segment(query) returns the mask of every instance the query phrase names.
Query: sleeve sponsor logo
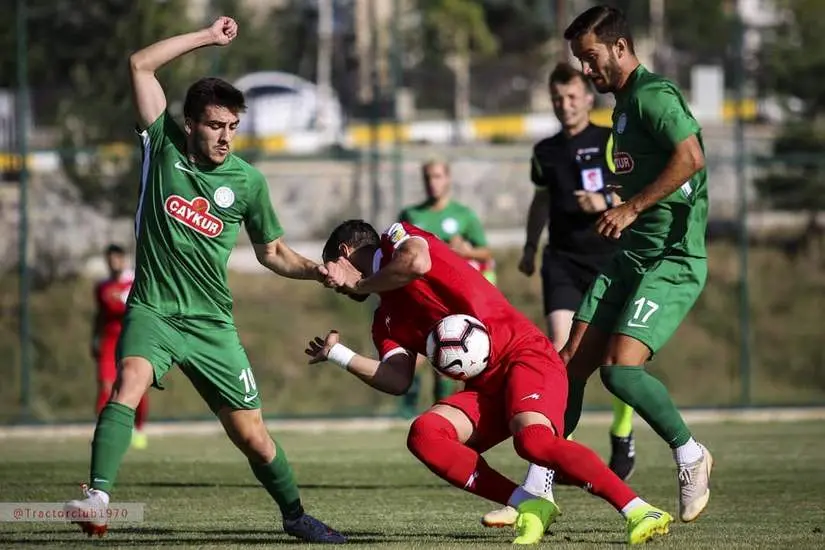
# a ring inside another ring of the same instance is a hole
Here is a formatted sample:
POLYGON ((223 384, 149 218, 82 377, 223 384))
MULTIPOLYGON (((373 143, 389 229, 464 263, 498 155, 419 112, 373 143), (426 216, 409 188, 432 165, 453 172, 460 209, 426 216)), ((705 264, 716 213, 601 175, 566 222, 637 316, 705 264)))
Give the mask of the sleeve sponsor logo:
POLYGON ((408 233, 407 233, 402 224, 398 223, 394 223, 385 233, 390 243, 395 247, 396 247, 409 237, 408 233))
POLYGON ((614 152, 613 158, 614 166, 614 172, 617 174, 626 174, 632 172, 634 168, 634 161, 631 155, 625 152, 614 152))
POLYGON ((165 209, 167 214, 175 220, 203 235, 207 237, 212 238, 219 236, 222 232, 224 225, 221 219, 209 213, 210 204, 204 197, 197 197, 191 201, 189 201, 177 195, 170 195, 165 202, 165 209))

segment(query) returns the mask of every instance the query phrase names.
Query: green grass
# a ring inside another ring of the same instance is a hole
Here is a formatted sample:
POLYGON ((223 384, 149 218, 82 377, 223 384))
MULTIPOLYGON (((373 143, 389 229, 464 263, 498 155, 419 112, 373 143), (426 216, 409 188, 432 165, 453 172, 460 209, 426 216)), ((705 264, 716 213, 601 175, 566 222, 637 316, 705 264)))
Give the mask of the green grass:
MULTIPOLYGON (((152 438, 146 451, 130 451, 122 468, 115 494, 116 501, 147 503, 145 523, 115 524, 104 540, 88 540, 72 525, 57 523, 0 523, 0 548, 256 548, 292 546, 293 540, 282 534, 276 510, 263 489, 259 488, 241 456, 224 438, 217 436, 152 438)), ((512 536, 509 530, 485 530, 477 520, 492 505, 442 483, 405 451, 403 431, 350 433, 286 434, 280 436, 302 486, 303 497, 307 510, 352 536, 349 548, 437 548, 458 549, 508 547, 512 536)), ((712 451, 716 459, 711 502, 704 515, 694 524, 675 524, 668 539, 653 547, 746 549, 825 548, 825 425, 812 423, 696 425, 695 433, 712 451)), ((0 491, 3 501, 58 502, 77 497, 77 483, 87 476, 89 448, 86 438, 47 440, 5 440, 0 447, 0 491)), ((606 503, 581 491, 567 487, 556 490, 563 517, 545 538, 545 548, 594 548, 620 545, 624 539, 624 522, 606 503)), ((676 482, 670 451, 645 427, 638 427, 638 469, 631 483, 641 496, 675 514, 676 482)), ((508 442, 488 453, 490 462, 519 480, 524 467, 508 442)), ((606 456, 607 442, 604 428, 584 427, 577 438, 606 456)))

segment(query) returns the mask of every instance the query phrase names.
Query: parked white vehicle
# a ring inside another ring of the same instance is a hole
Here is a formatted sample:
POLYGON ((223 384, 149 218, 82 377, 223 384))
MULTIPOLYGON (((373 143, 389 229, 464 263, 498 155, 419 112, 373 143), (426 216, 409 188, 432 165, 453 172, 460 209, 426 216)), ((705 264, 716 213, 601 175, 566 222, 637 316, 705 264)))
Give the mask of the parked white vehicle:
POLYGON ((239 129, 239 133, 259 137, 309 132, 322 134, 328 140, 337 141, 343 133, 344 122, 341 105, 333 89, 329 91, 328 97, 322 98, 317 85, 296 75, 277 71, 268 71, 246 74, 233 84, 245 94, 248 109, 239 129))

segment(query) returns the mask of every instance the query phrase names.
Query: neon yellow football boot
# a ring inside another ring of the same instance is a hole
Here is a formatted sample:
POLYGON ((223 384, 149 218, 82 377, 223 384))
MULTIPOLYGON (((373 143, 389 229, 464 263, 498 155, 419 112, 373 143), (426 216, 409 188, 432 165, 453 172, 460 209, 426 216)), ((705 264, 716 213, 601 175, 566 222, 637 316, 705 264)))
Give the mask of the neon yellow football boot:
POLYGON ((666 512, 648 504, 644 504, 629 512, 627 519, 627 528, 628 544, 641 544, 657 537, 663 536, 669 534, 669 526, 673 521, 673 517, 666 512))
POLYGON ((520 545, 525 545, 536 544, 540 542, 548 526, 553 523, 560 514, 560 510, 554 502, 541 498, 536 498, 522 502, 518 507, 518 514, 515 525, 518 536, 514 539, 513 544, 520 545))

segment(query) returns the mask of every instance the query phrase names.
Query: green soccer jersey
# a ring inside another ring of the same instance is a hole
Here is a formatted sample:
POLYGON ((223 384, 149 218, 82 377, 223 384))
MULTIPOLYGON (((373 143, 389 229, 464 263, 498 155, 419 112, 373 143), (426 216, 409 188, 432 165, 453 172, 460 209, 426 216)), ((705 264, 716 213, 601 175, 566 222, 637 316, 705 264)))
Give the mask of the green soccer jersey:
POLYGON ((470 208, 455 201, 451 200, 445 208, 436 211, 431 209, 427 201, 407 208, 402 211, 399 221, 405 221, 435 235, 443 241, 447 242, 456 235, 460 236, 474 247, 487 247, 487 241, 483 228, 477 216, 470 208))
POLYGON ((150 309, 162 315, 232 321, 232 297, 228 287, 227 266, 230 253, 236 242, 241 223, 245 225, 252 243, 265 244, 281 236, 283 231, 269 198, 268 186, 259 171, 235 155, 230 154, 222 164, 208 169, 189 162, 185 150, 185 136, 171 116, 166 112, 141 133, 142 153, 140 198, 135 221, 137 242, 135 280, 128 303, 150 309))
MULTIPOLYGON (((695 134, 703 148, 701 130, 679 89, 669 80, 648 71, 641 64, 632 74, 623 89, 615 94, 616 102, 613 113, 612 143, 614 168, 621 198, 626 201, 655 180, 664 170, 672 155, 675 145, 695 134)), ((641 256, 649 257, 674 252, 696 257, 706 257, 705 237, 708 209, 707 174, 704 167, 673 193, 641 214, 632 225, 624 248, 641 256)))

